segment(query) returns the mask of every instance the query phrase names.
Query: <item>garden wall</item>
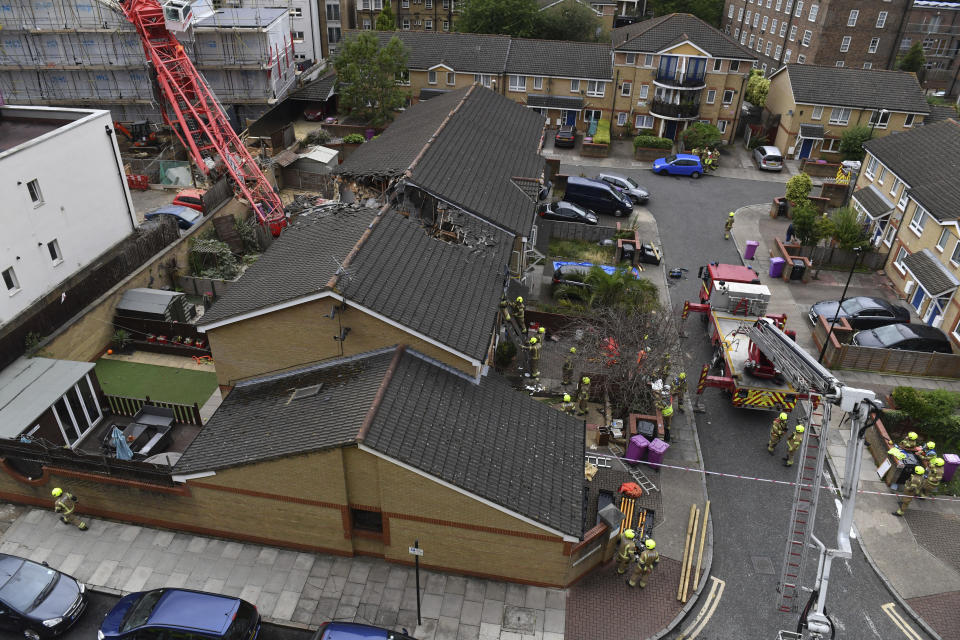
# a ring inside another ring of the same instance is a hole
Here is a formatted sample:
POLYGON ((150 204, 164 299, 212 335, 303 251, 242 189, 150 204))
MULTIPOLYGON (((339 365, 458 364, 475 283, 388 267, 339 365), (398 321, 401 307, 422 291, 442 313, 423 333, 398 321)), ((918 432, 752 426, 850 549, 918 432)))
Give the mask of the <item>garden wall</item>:
POLYGON ((619 229, 613 227, 595 226, 576 223, 571 223, 539 218, 536 223, 537 233, 536 249, 546 256, 551 238, 567 240, 579 240, 598 243, 603 240, 612 239, 619 229))
POLYGON ((801 159, 800 171, 812 177, 835 178, 838 170, 843 165, 826 162, 819 162, 809 159, 801 159))

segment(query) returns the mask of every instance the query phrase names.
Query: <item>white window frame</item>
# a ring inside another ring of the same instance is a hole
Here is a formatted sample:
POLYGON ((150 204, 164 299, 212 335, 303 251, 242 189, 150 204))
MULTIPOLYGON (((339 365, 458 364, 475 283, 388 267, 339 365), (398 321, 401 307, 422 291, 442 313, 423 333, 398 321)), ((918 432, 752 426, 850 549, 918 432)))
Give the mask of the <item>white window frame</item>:
POLYGON ((772 41, 768 40, 765 46, 764 55, 769 56, 770 56, 773 43, 772 41))
POLYGON ((478 83, 487 88, 490 88, 491 84, 491 74, 474 74, 474 82, 478 83))
POLYGON ((714 60, 713 67, 713 71, 716 72, 722 72, 722 65, 723 61, 721 58, 717 58, 715 59, 714 60))
POLYGON ((869 126, 879 129, 886 129, 889 123, 891 112, 889 111, 882 112, 878 111, 872 111, 868 123, 869 126), (877 122, 874 123, 875 117, 877 122))
POLYGON ((456 85, 456 73, 452 71, 448 71, 446 74, 446 84, 452 86, 456 85))
POLYGON ((876 53, 879 47, 880 39, 879 37, 875 37, 871 39, 868 48, 868 53, 876 53))
POLYGON ((886 246, 890 247, 896 234, 896 228, 893 224, 888 224, 883 236, 883 242, 886 246))
POLYGON ((784 54, 783 59, 783 64, 788 64, 790 61, 792 57, 792 51, 791 49, 787 49, 784 54))
POLYGON ((403 17, 401 23, 402 29, 405 30, 410 30, 410 18, 408 17, 403 17))
POLYGON ((654 65, 654 55, 652 54, 645 54, 643 67, 653 67, 654 65))
POLYGON ((915 114, 909 113, 905 115, 904 125, 903 123, 904 128, 909 128, 913 126, 915 118, 915 114))
POLYGON ((845 66, 845 62, 843 60, 839 60, 835 62, 835 67, 840 68, 844 67, 845 66))
POLYGON ((722 105, 728 105, 732 104, 733 100, 734 92, 732 89, 725 89, 722 95, 722 105), (729 98, 728 96, 729 93, 729 98))
POLYGON ((782 45, 777 44, 774 54, 774 58, 775 58, 779 59, 781 55, 782 51, 782 45))
POLYGON ((755 44, 755 40, 756 38, 755 34, 749 34, 748 47, 749 49, 753 49, 755 44))
POLYGON ((888 13, 887 11, 881 11, 878 15, 877 21, 875 27, 878 28, 884 28, 888 13))
POLYGON ((872 62, 864 62, 863 65, 863 69, 868 69, 866 70, 872 69, 872 62))
POLYGON ((44 204, 44 201, 41 188, 40 189, 39 180, 37 178, 29 180, 26 184, 29 196, 34 208, 36 208, 44 204))
POLYGON ((946 245, 946 241, 951 237, 948 227, 944 227, 941 232, 940 236, 937 241, 936 248, 940 253, 944 252, 946 245))
POLYGON ((13 265, 1 271, 0 273, 0 277, 3 281, 8 294, 10 296, 14 295, 20 291, 21 291, 21 286, 17 277, 13 265), (11 281, 8 285, 7 278, 11 281))
POLYGON ((587 86, 586 95, 590 97, 604 97, 606 82, 598 80, 587 80, 587 86))
POLYGON ((46 243, 48 254, 54 267, 64 262, 63 257, 57 238, 55 238, 46 243))
POLYGON ((902 275, 906 275, 906 269, 902 263, 903 260, 908 254, 905 248, 900 247, 897 254, 896 258, 893 263, 895 267, 900 273, 902 275))
POLYGON ((801 41, 801 45, 805 47, 809 46, 812 39, 812 31, 808 30, 805 30, 801 41))
POLYGON ((848 52, 852 41, 852 36, 843 36, 840 47, 840 52, 848 52))
POLYGON ((289 11, 290 11, 290 17, 293 18, 297 18, 302 17, 302 8, 298 7, 291 7, 289 11))
POLYGON ((715 89, 708 89, 706 97, 706 104, 715 104, 716 93, 717 93, 715 89))
POLYGON ((544 78, 541 76, 533 76, 533 90, 543 90, 543 82, 544 78))
POLYGON ((855 27, 858 20, 859 14, 859 10, 855 9, 852 9, 849 14, 846 26, 851 27, 855 27))
POLYGON ((638 101, 644 101, 648 99, 649 91, 649 85, 643 84, 639 87, 638 101))
POLYGON ((866 162, 865 169, 865 175, 873 181, 876 169, 879 165, 879 159, 875 156, 869 156, 869 160, 866 162))
POLYGON ((410 86, 411 83, 409 70, 405 70, 398 73, 396 79, 396 84, 403 86, 410 86))
POLYGON ((902 190, 901 195, 897 203, 897 208, 901 210, 901 211, 905 211, 905 209, 909 200, 908 192, 905 184, 902 190))
POLYGON ((639 130, 652 130, 654 122, 653 116, 646 114, 638 114, 635 118, 635 128, 639 130), (643 126, 646 124, 648 126, 643 126))
POLYGON ((514 92, 526 92, 526 75, 519 75, 509 74, 509 91, 514 92))
POLYGON ((304 41, 304 31, 292 31, 291 35, 292 41, 296 43, 300 43, 304 41))
POLYGON ((787 30, 787 26, 788 26, 786 21, 782 21, 780 27, 779 37, 783 38, 785 35, 787 30))
POLYGON ((621 85, 621 96, 626 97, 630 97, 632 94, 632 82, 624 81, 621 85))
POLYGON ((729 19, 733 20, 734 10, 735 12, 735 7, 732 3, 729 5, 728 18, 729 19))
POLYGON ((798 29, 797 25, 792 25, 790 28, 789 40, 791 41, 795 41, 798 29))
POLYGON ((903 184, 901 180, 894 175, 894 180, 889 191, 889 195, 895 196, 899 186, 903 184))
POLYGON ((886 175, 887 171, 886 167, 881 165, 879 174, 877 177, 876 181, 879 185, 883 185, 886 175))
POLYGON ((756 28, 759 26, 760 16, 759 12, 758 12, 754 14, 753 27, 756 28))
POLYGON ((721 134, 725 134, 726 131, 729 123, 729 121, 725 120, 718 120, 717 124, 716 125, 721 134))
POLYGON ((822 119, 823 109, 824 109, 823 105, 816 105, 813 109, 811 116, 811 120, 816 120, 818 121, 822 119))
POLYGON ((434 85, 437 84, 437 74, 436 70, 428 70, 428 84, 434 85))
POLYGON ((928 214, 924 208, 918 204, 917 204, 916 208, 908 226, 913 233, 918 237, 922 236, 927 220, 928 214))
POLYGON ((848 124, 852 109, 848 107, 832 107, 829 122, 831 124, 845 126, 848 124))
POLYGON ((804 64, 806 60, 806 55, 804 54, 798 54, 797 59, 797 63, 800 64, 804 64))
POLYGON ((636 53, 626 53, 625 56, 625 64, 631 66, 635 66, 636 62, 636 53))
POLYGON ((781 11, 782 5, 782 0, 776 0, 775 11, 781 11))
POLYGON ((450 24, 449 20, 443 20, 442 23, 442 30, 445 32, 449 32, 450 28, 450 24))
POLYGON ((794 17, 801 17, 802 15, 802 11, 804 4, 802 0, 798 0, 796 3, 795 11, 794 13, 794 17))
POLYGON ((819 4, 814 3, 810 7, 808 15, 808 22, 816 22, 818 16, 819 8, 819 4))
POLYGON ((765 31, 766 30, 768 26, 769 20, 768 16, 764 15, 762 18, 761 27, 761 29, 765 31))
POLYGON ((740 7, 738 13, 737 19, 738 23, 743 21, 744 9, 743 7, 740 7))
POLYGON ((627 112, 617 112, 617 126, 621 126, 621 127, 626 125, 627 117, 628 116, 627 112))
POLYGON ((954 249, 951 255, 950 260, 951 263, 956 266, 960 266, 960 240, 958 240, 954 247, 954 249))
POLYGON ((776 35, 777 31, 778 24, 778 20, 774 17, 771 22, 771 26, 770 31, 771 35, 776 35))
POLYGON ((432 31, 433 29, 433 20, 431 19, 425 19, 424 24, 424 29, 427 31, 432 31))
POLYGON ((580 93, 580 79, 570 79, 570 93, 580 93))

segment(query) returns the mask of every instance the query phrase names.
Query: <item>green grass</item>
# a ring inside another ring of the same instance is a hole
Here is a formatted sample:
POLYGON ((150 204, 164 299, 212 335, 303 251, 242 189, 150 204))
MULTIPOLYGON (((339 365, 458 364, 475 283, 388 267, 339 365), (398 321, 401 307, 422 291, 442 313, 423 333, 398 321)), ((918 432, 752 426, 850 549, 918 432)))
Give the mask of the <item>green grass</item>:
POLYGON ((590 262, 594 264, 614 264, 615 246, 600 246, 592 242, 577 240, 568 240, 552 238, 549 243, 548 254, 556 258, 565 258, 569 260, 590 262))
POLYGON ((102 359, 97 362, 95 370, 103 391, 108 394, 139 398, 149 397, 153 400, 191 405, 196 403, 202 406, 217 387, 216 374, 212 372, 166 367, 107 359, 102 359))

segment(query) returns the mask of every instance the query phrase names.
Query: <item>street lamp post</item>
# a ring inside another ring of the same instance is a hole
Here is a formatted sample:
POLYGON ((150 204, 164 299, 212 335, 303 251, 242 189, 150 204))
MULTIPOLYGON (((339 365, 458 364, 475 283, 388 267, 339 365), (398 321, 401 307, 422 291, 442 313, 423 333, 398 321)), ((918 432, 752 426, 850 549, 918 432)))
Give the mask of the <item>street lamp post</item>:
POLYGON ((836 322, 840 315, 843 303, 854 272, 858 263, 862 252, 862 248, 858 247, 854 249, 855 257, 852 265, 836 311, 833 318, 818 357, 818 363, 822 363, 826 350, 831 338, 836 322))

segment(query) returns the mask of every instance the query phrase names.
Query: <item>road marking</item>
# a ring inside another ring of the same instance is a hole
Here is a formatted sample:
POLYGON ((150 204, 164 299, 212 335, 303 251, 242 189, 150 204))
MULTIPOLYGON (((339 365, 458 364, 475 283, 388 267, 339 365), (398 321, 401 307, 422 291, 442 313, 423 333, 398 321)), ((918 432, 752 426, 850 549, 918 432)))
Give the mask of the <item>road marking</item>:
POLYGON ((706 625, 714 613, 722 596, 725 586, 725 582, 718 578, 711 576, 712 584, 706 600, 691 625, 687 630, 682 632, 677 640, 694 640, 706 625))
POLYGON ((895 604, 891 602, 881 606, 881 608, 893 622, 904 634, 910 640, 923 640, 922 636, 914 630, 895 608, 895 604))
POLYGON ((863 614, 867 624, 875 637, 882 639, 881 635, 878 631, 875 624, 866 612, 864 610, 863 614))

